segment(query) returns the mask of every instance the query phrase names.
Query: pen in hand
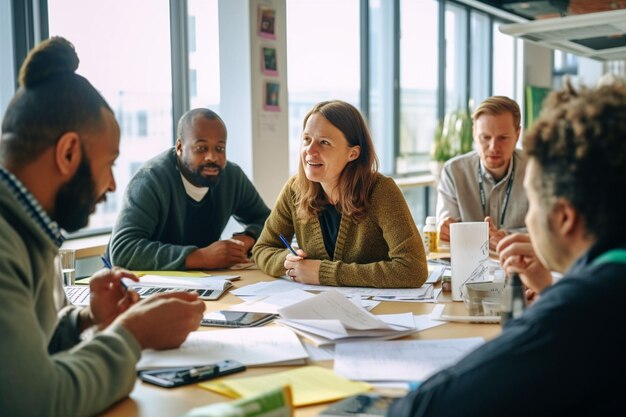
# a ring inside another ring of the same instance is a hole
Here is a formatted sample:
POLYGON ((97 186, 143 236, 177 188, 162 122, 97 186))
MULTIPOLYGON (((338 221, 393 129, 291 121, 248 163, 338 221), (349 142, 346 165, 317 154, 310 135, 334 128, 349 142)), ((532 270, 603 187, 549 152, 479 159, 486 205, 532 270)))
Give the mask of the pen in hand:
MULTIPOLYGON (((104 256, 102 256, 101 259, 105 267, 112 270, 113 269, 112 265, 108 259, 104 256)), ((128 290, 128 286, 120 279, 120 281, 119 281, 122 286, 126 291, 128 290)))
POLYGON ((294 256, 299 256, 287 240, 282 234, 279 234, 279 237, 286 247, 288 249, 289 249, 294 256))

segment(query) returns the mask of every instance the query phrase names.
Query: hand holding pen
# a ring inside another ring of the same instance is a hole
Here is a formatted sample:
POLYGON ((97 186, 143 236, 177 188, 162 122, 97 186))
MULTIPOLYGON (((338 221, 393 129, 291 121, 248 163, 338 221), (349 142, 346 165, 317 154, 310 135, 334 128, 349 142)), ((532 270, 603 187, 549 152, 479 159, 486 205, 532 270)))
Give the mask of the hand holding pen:
POLYGON ((294 256, 299 257, 300 257, 296 252, 291 245, 287 240, 282 234, 278 234, 280 239, 286 247, 294 256))
MULTIPOLYGON (((101 269, 92 276, 89 282, 90 292, 90 303, 89 308, 91 321, 91 325, 96 325, 102 329, 109 325, 115 318, 128 309, 139 300, 139 296, 135 291, 129 290, 122 280, 127 279, 134 281, 140 281, 132 272, 119 268, 108 269, 101 269)), ((103 260, 107 268, 111 264, 103 260)))
POLYGON ((302 259, 297 253, 286 238, 285 238, 283 234, 279 234, 280 239, 288 250, 293 254, 293 256, 300 258, 298 259, 293 259, 289 254, 285 260, 284 265, 286 269, 286 275, 291 281, 295 281, 295 276, 292 274, 293 268, 289 267, 287 263, 290 262, 298 261, 302 259))
MULTIPOLYGON (((113 268, 113 267, 109 260, 105 256, 101 256, 101 259, 105 267, 111 270, 112 272, 113 268)), ((119 281, 119 282, 123 288, 127 291, 128 291, 128 287, 121 278, 119 281)))
POLYGON ((287 239, 281 234, 278 236, 285 246, 291 253, 286 256, 284 263, 284 267, 286 270, 286 275, 290 280, 307 284, 320 285, 320 277, 319 273, 322 261, 317 259, 307 259, 307 253, 301 249, 296 250, 292 247, 287 239))

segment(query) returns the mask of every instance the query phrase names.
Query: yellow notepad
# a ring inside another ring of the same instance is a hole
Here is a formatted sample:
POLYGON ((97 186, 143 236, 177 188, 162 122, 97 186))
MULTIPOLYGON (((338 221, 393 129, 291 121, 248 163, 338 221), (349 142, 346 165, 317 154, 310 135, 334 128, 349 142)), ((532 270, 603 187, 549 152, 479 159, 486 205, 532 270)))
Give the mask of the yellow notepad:
MULTIPOLYGON (((146 275, 169 276, 175 276, 184 278, 195 277, 206 277, 212 275, 201 271, 146 271, 130 271, 139 277, 146 275)), ((87 277, 75 281, 76 285, 89 284, 91 277, 87 277)))
POLYGON ((201 271, 168 271, 164 270, 158 271, 132 271, 136 276, 140 277, 146 275, 166 276, 187 277, 205 277, 212 275, 201 271))
POLYGON ((208 381, 198 385, 202 387, 233 398, 240 398, 259 394, 272 388, 287 385, 291 387, 293 398, 293 403, 295 407, 315 404, 337 400, 353 395, 370 390, 372 386, 363 382, 356 382, 348 380, 329 369, 316 366, 306 366, 287 371, 259 376, 208 381))

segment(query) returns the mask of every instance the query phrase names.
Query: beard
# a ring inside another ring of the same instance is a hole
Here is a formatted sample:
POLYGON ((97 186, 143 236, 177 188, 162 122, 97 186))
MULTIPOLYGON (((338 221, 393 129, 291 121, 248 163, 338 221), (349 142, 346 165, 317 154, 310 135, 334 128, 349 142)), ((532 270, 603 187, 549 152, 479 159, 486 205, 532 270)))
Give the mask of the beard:
POLYGON ((93 178, 90 162, 83 151, 83 157, 73 178, 67 183, 62 186, 56 196, 55 203, 55 220, 59 226, 68 232, 72 232, 87 226, 89 218, 97 203, 105 200, 105 196, 98 198, 96 194, 96 187, 93 178))
POLYGON ((212 187, 216 186, 219 182, 220 177, 223 167, 213 163, 209 163, 200 165, 195 169, 191 167, 185 162, 181 160, 179 166, 183 174, 187 180, 197 187, 212 187), (217 170, 217 175, 204 176, 202 172, 204 168, 212 168, 217 170))

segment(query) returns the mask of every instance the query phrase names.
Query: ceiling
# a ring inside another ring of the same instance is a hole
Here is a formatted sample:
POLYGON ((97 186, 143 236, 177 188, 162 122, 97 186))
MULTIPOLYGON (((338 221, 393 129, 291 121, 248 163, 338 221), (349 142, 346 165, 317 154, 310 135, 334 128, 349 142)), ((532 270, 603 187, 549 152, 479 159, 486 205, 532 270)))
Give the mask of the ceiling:
POLYGON ((626 9, 626 0, 529 0, 525 1, 511 0, 479 0, 479 2, 517 15, 524 18, 532 20, 567 16, 607 11, 615 10, 626 9))
POLYGON ((526 20, 525 22, 509 24, 500 26, 500 31, 548 47, 600 60, 611 60, 626 59, 626 0, 529 0, 525 1, 511 0, 479 0, 479 3, 516 15, 526 20))

